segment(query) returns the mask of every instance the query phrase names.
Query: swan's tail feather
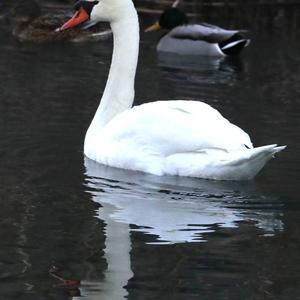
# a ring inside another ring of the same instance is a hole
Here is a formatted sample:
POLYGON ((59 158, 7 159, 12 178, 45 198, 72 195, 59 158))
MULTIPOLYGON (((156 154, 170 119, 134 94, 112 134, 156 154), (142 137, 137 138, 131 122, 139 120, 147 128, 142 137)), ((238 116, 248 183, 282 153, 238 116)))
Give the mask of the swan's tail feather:
POLYGON ((279 152, 283 150, 287 147, 286 145, 282 146, 278 146, 276 145, 273 149, 274 151, 273 156, 276 157, 274 155, 279 152))
POLYGON ((224 168, 228 173, 225 179, 242 180, 246 180, 253 179, 257 174, 265 165, 269 160, 276 156, 274 155, 287 147, 285 146, 277 146, 277 144, 273 144, 250 149, 241 155, 230 161, 226 164, 224 164, 224 168))
POLYGON ((269 160, 277 153, 285 149, 287 146, 277 146, 276 144, 247 149, 242 149, 234 151, 225 151, 221 149, 203 149, 203 151, 172 154, 166 159, 164 167, 164 174, 196 177, 219 180, 248 180, 253 179, 269 160))
POLYGON ((282 146, 278 146, 277 144, 272 144, 270 145, 262 146, 251 149, 250 150, 250 159, 256 159, 262 157, 266 157, 270 158, 274 157, 275 154, 283 150, 287 147, 286 145, 282 146))

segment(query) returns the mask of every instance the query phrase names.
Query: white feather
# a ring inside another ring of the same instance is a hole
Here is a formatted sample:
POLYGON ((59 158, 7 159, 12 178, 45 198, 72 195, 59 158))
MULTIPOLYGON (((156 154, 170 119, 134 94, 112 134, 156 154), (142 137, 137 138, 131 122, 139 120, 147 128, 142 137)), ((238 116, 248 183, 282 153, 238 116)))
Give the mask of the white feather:
POLYGON ((141 171, 158 175, 173 175, 188 176, 226 180, 243 180, 253 178, 274 154, 284 149, 275 145, 253 148, 251 141, 247 133, 227 120, 216 110, 203 102, 193 101, 156 101, 131 108, 134 97, 134 78, 138 54, 139 36, 137 15, 131 0, 103 0, 95 6, 91 16, 99 21, 103 19, 110 21, 114 36, 114 48, 112 61, 107 84, 98 109, 86 135, 84 149, 86 156, 100 163, 115 167, 141 171))

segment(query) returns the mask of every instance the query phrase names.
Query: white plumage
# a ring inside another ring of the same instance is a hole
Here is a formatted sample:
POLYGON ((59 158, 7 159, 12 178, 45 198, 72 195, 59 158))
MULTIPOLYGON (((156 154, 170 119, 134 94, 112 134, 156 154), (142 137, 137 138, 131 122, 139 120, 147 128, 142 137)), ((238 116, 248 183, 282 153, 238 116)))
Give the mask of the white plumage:
POLYGON ((125 169, 137 170, 158 175, 175 175, 228 180, 244 180, 253 178, 257 173, 271 157, 275 153, 284 148, 272 145, 254 149, 247 133, 224 118, 219 112, 203 102, 176 100, 178 101, 161 101, 153 102, 134 107, 117 115, 99 132, 99 137, 95 136, 95 143, 90 147, 86 147, 85 154, 90 158, 104 164, 125 169))
POLYGON ((86 134, 84 145, 84 152, 86 156, 100 163, 115 167, 141 171, 158 175, 172 175, 189 176, 225 180, 243 180, 253 178, 275 153, 286 148, 272 145, 257 148, 253 148, 249 136, 240 128, 232 124, 217 111, 205 103, 196 101, 156 101, 131 108, 134 98, 134 83, 139 47, 139 26, 136 11, 131 0, 102 0, 97 5, 95 1, 90 17, 90 21, 109 21, 114 35, 114 48, 111 66, 106 86, 99 106, 86 134))

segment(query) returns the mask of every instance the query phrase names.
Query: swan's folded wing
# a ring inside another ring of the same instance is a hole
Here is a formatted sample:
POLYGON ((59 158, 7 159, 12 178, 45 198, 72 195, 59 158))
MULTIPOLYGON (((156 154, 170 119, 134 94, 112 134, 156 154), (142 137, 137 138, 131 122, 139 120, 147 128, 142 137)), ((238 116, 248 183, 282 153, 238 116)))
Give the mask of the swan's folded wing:
POLYGON ((238 30, 227 30, 213 25, 207 24, 196 24, 194 25, 189 25, 179 26, 173 29, 169 34, 171 38, 180 39, 202 40, 211 43, 218 43, 230 38, 230 37, 239 32, 238 30))
POLYGON ((127 144, 132 144, 131 148, 140 149, 143 153, 147 148, 150 153, 155 153, 161 156, 169 156, 177 153, 190 152, 197 152, 203 149, 224 149, 224 151, 235 149, 239 149, 245 145, 252 149, 252 145, 248 134, 238 127, 232 124, 222 116, 219 112, 203 102, 189 101, 158 101, 138 106, 116 117, 114 121, 109 124, 107 135, 118 141, 123 141, 127 144))

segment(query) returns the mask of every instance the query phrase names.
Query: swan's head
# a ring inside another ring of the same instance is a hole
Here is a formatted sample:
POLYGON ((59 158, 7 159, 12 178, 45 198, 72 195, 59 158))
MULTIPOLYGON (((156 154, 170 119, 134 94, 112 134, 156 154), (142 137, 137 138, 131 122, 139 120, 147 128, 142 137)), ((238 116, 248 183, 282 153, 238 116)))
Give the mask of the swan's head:
POLYGON ((188 21, 187 16, 181 11, 174 7, 172 7, 165 10, 164 11, 161 15, 158 21, 156 22, 145 30, 145 32, 155 31, 161 28, 167 29, 170 30, 178 26, 186 24, 188 21))
POLYGON ((99 4, 99 1, 89 1, 79 0, 74 4, 75 13, 71 19, 69 20, 58 29, 58 31, 62 31, 76 26, 81 25, 84 23, 91 21, 91 14, 95 6, 99 4))
POLYGON ((63 25, 61 26, 60 31, 76 26, 81 25, 85 28, 89 27, 88 23, 89 24, 95 24, 98 22, 111 22, 117 21, 123 18, 128 12, 128 6, 133 6, 132 0, 108 0, 90 1, 80 0, 76 2, 74 7, 76 12, 72 18, 63 25))

